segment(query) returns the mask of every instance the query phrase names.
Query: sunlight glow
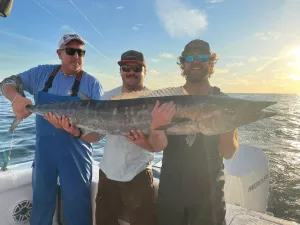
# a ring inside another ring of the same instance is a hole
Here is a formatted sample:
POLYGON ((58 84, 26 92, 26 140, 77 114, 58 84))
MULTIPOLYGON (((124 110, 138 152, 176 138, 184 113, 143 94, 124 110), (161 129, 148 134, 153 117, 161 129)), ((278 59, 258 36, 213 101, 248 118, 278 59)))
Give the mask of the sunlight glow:
POLYGON ((300 75, 290 74, 288 78, 294 80, 300 80, 300 75))
POLYGON ((296 47, 296 48, 288 52, 288 55, 293 56, 295 57, 296 61, 296 66, 300 68, 300 47, 296 47))

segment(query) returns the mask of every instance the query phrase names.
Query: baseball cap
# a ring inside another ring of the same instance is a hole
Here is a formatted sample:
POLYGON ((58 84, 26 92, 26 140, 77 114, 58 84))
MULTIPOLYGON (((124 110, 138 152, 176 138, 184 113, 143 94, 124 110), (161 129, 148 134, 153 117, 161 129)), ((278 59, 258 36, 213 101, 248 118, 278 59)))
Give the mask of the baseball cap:
POLYGON ((63 35, 58 44, 58 48, 60 48, 64 46, 68 43, 73 40, 77 40, 81 42, 84 46, 85 44, 84 40, 78 35, 76 34, 66 34, 64 35, 63 35))
POLYGON ((146 62, 143 54, 140 52, 134 50, 130 50, 125 52, 121 55, 121 60, 117 62, 120 66, 127 63, 136 63, 144 66, 145 68, 146 66, 146 62))
POLYGON ((190 41, 185 47, 183 53, 182 51, 182 55, 185 55, 191 53, 193 51, 197 50, 201 52, 201 54, 206 54, 210 55, 210 47, 208 43, 204 41, 199 39, 197 39, 190 41))

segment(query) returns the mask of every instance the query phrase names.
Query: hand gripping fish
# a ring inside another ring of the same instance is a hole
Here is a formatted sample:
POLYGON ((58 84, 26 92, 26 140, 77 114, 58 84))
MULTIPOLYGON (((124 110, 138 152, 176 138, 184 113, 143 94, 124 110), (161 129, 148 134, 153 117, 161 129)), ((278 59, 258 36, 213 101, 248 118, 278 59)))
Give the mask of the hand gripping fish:
MULTIPOLYGON (((152 91, 148 90, 114 96, 109 100, 95 100, 89 99, 67 102, 57 102, 46 104, 26 106, 29 111, 43 117, 46 113, 51 112, 58 117, 64 115, 68 117, 71 124, 74 124, 85 132, 83 133, 96 132, 100 134, 127 135, 131 129, 143 131, 147 135, 150 131, 150 126, 152 119, 152 111, 158 99, 161 104, 172 101, 176 104, 176 113, 171 124, 156 129, 159 130, 164 130, 167 135, 187 135, 186 141, 191 146, 195 140, 196 134, 200 132, 206 135, 215 135, 230 131, 241 126, 276 115, 276 113, 263 111, 261 110, 276 103, 272 101, 254 101, 228 97, 229 96, 216 96, 212 97, 195 95, 185 95, 180 87, 173 87, 152 91)), ((10 133, 16 128, 17 123, 11 126, 10 133)))

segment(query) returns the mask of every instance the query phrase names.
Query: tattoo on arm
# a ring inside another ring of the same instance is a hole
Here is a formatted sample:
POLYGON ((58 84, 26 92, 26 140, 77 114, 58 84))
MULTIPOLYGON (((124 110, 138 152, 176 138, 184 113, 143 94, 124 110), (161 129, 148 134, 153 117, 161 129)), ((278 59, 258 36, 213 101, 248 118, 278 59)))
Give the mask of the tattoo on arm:
POLYGON ((15 85, 18 93, 23 93, 23 85, 22 80, 18 77, 20 76, 14 75, 11 76, 6 78, 0 83, 0 90, 1 94, 3 92, 3 88, 4 84, 10 84, 15 85))

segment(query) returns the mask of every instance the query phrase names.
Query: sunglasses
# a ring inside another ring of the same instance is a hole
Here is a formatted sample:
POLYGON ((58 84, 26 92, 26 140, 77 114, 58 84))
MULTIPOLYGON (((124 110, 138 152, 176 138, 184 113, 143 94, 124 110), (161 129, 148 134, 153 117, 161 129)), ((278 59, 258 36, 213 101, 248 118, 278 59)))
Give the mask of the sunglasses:
POLYGON ((85 50, 81 49, 71 48, 66 47, 68 48, 63 48, 59 50, 65 50, 66 54, 69 55, 73 56, 76 52, 77 52, 77 53, 79 57, 83 57, 85 54, 85 50))
POLYGON ((207 55, 195 55, 197 56, 191 55, 185 55, 187 56, 183 56, 185 61, 191 63, 189 62, 193 62, 195 61, 195 57, 197 57, 198 61, 203 62, 208 62, 209 60, 209 56, 207 55))
POLYGON ((135 72, 142 72, 143 68, 142 67, 144 66, 138 65, 122 65, 121 67, 122 71, 126 72, 130 72, 132 70, 135 72))

